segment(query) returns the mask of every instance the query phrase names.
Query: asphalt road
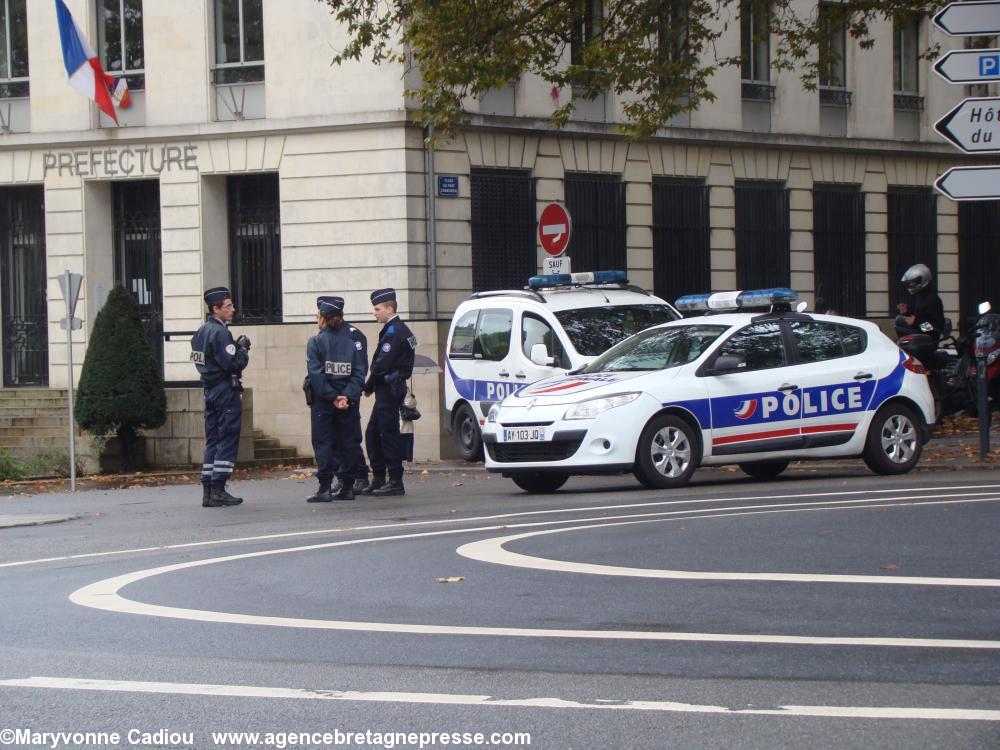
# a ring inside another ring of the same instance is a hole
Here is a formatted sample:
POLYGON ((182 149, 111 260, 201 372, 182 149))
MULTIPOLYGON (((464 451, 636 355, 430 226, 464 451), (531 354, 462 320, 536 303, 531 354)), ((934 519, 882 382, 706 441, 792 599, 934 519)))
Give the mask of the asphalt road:
POLYGON ((304 503, 313 481, 293 478, 233 484, 247 502, 239 508, 202 509, 197 487, 165 487, 0 499, 0 516, 74 516, 62 523, 0 529, 0 741, 10 747, 494 747, 571 748, 996 748, 1000 746, 1000 479, 994 471, 925 472, 891 480, 836 468, 759 484, 725 471, 702 471, 685 491, 648 491, 628 478, 575 478, 550 496, 522 494, 510 481, 473 472, 407 478, 407 497, 315 505, 304 503), (260 732, 259 737, 216 737, 218 732, 260 732))

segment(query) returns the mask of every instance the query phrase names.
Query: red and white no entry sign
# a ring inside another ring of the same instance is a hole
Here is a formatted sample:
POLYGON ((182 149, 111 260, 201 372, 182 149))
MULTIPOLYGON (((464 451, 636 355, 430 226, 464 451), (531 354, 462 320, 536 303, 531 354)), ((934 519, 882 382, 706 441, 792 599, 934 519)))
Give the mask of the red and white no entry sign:
POLYGON ((561 256, 566 250, 570 241, 571 229, 571 218, 567 208, 560 202, 551 202, 544 207, 539 220, 538 229, 539 241, 546 253, 553 256, 561 256))

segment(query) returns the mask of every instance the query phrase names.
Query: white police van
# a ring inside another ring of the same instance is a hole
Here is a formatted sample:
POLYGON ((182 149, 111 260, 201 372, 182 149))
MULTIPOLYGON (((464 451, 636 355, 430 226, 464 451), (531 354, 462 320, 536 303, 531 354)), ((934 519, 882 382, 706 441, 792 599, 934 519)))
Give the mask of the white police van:
POLYGON ((573 474, 633 473, 647 487, 666 488, 684 485, 699 465, 737 464, 753 478, 770 479, 781 473, 792 459, 861 456, 873 471, 883 474, 904 474, 917 464, 934 420, 934 402, 921 364, 901 350, 871 322, 790 310, 798 295, 788 288, 681 297, 675 304, 681 311, 715 313, 672 322, 642 332, 616 345, 589 365, 520 390, 492 408, 483 429, 487 469, 511 478, 527 491, 555 491, 573 474), (749 313, 749 308, 763 308, 769 312, 749 313))
POLYGON ((477 292, 457 307, 448 336, 445 363, 445 426, 454 434, 459 454, 469 461, 481 455, 481 427, 490 408, 504 398, 541 379, 586 365, 613 345, 646 328, 680 318, 679 314, 670 304, 639 287, 629 284, 623 271, 604 271, 589 273, 558 274, 532 277, 525 289, 477 292))

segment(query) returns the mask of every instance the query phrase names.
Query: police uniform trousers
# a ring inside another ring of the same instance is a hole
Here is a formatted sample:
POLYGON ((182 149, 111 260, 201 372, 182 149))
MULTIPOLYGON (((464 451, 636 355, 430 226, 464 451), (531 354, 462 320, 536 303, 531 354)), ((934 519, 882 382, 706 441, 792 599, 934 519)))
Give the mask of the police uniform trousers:
POLYGON ((372 473, 374 478, 384 478, 387 472, 390 480, 402 480, 403 443, 399 423, 399 410, 406 396, 405 380, 394 383, 378 383, 375 388, 375 404, 365 432, 365 441, 372 473))
POLYGON ((202 483, 225 483, 231 477, 238 452, 242 413, 241 391, 227 378, 217 384, 205 387, 204 392, 205 405, 204 414, 205 435, 206 439, 202 476, 202 483))
POLYGON ((357 468, 355 455, 356 451, 350 449, 354 433, 350 409, 344 410, 337 409, 330 405, 323 405, 318 408, 314 405, 311 410, 311 433, 318 480, 321 488, 329 488, 335 474, 347 485, 354 481, 357 468))
POLYGON ((358 404, 352 404, 347 411, 350 416, 350 436, 349 441, 339 446, 335 459, 337 467, 334 472, 341 482, 345 481, 344 467, 353 467, 352 476, 356 479, 367 479, 369 471, 362 444, 362 434, 360 408, 358 404), (344 458, 344 452, 351 453, 353 457, 344 458))

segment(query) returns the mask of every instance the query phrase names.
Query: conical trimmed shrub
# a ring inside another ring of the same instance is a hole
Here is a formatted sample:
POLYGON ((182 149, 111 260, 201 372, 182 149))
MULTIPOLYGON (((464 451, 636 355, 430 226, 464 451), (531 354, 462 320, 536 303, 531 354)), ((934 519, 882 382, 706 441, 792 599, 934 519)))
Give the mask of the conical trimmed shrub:
POLYGON ((161 427, 166 419, 166 400, 161 370, 153 349, 142 327, 139 308, 133 297, 120 285, 115 285, 97 316, 83 364, 75 406, 75 418, 82 428, 95 435, 117 434, 126 468, 130 468, 138 430, 161 427))

